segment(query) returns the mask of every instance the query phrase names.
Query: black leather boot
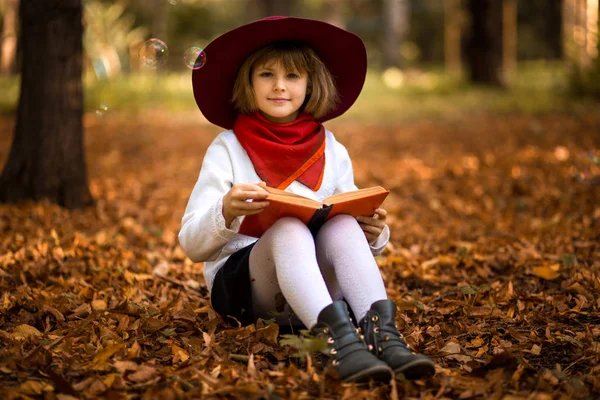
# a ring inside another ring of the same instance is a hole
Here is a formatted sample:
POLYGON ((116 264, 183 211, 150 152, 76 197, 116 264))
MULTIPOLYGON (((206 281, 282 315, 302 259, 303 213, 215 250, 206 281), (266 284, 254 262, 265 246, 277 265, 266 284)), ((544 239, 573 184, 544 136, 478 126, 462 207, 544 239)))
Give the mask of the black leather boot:
POLYGON ((396 306, 394 302, 390 300, 381 300, 372 304, 371 308, 363 319, 359 322, 360 330, 364 333, 365 341, 370 351, 380 359, 386 362, 394 371, 396 375, 403 374, 406 379, 410 380, 427 378, 435 375, 435 364, 426 356, 421 354, 417 354, 410 350, 403 338, 402 334, 398 330, 395 323, 396 313, 396 306))
POLYGON ((388 365, 370 353, 350 318, 347 306, 343 301, 335 301, 320 312, 316 324, 310 331, 315 335, 326 339, 329 347, 329 354, 340 378, 345 382, 367 382, 372 379, 381 382, 389 382, 392 376, 392 372, 388 365))

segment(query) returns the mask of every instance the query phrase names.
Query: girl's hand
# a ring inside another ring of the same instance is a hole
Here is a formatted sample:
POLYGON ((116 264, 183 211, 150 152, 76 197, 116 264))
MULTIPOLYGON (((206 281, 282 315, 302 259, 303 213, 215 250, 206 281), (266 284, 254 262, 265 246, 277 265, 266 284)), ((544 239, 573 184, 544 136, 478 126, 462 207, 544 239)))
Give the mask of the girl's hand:
POLYGON ((234 219, 239 216, 256 214, 261 212, 269 205, 269 201, 264 201, 269 193, 264 189, 265 183, 262 182, 258 184, 235 184, 223 198, 223 207, 222 211, 227 227, 229 227, 234 219))
POLYGON ((386 224, 386 220, 387 212, 385 209, 379 208, 375 210, 374 216, 369 217, 365 216, 361 216, 357 217, 357 221, 358 221, 365 235, 367 240, 370 244, 374 242, 379 236, 384 228, 386 224))

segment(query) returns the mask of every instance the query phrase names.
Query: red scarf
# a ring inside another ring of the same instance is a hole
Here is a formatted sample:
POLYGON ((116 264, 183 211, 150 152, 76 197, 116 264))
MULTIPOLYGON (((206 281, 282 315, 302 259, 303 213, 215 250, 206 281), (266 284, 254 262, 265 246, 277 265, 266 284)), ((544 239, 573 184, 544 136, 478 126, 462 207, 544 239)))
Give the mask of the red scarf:
POLYGON ((257 111, 252 115, 238 115, 233 128, 235 135, 249 156, 259 177, 269 186, 285 190, 295 179, 316 192, 321 185, 325 166, 325 131, 323 126, 307 113, 302 113, 293 121, 286 123, 279 124, 268 121, 257 111))

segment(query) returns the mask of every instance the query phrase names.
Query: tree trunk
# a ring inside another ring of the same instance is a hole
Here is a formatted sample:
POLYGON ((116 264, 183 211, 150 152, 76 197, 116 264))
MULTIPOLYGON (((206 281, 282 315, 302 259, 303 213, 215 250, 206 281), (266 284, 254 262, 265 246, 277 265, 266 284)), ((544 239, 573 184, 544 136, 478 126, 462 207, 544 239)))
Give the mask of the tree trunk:
POLYGON ((327 0, 324 5, 325 10, 324 11, 325 21, 331 24, 343 29, 345 28, 344 11, 344 0, 327 0))
POLYGON ((157 38, 167 43, 167 29, 168 25, 167 18, 167 0, 153 0, 152 3, 152 34, 151 32, 153 38, 157 38))
POLYGON ((592 60, 598 56, 598 0, 564 0, 563 7, 563 30, 564 52, 568 61, 577 67, 585 70, 592 65, 592 60))
POLYGON ((458 75, 462 72, 461 45, 461 39, 463 28, 463 19, 462 0, 444 0, 444 51, 445 67, 447 72, 452 75, 458 75))
POLYGON ((16 60, 17 38, 17 18, 18 0, 6 0, 3 2, 6 9, 3 20, 3 30, 1 43, 0 66, 0 73, 5 74, 14 74, 16 71, 16 60))
POLYGON ((502 65, 505 82, 509 82, 516 71, 517 61, 517 0, 504 0, 503 3, 502 32, 503 60, 502 65))
POLYGON ((260 18, 271 16, 294 16, 295 10, 297 0, 258 0, 257 3, 259 10, 260 18))
POLYGON ((503 57, 502 52, 503 48, 502 39, 502 0, 468 0, 468 9, 470 14, 471 28, 467 46, 467 59, 471 81, 476 83, 502 87, 505 83, 502 67, 503 57))
POLYGON ((83 140, 82 114, 83 110, 82 69, 82 9, 81 0, 29 0, 21 2, 20 15, 22 46, 22 68, 21 87, 14 138, 8 160, 0 177, 0 201, 13 202, 28 199, 39 200, 46 199, 68 208, 77 208, 91 204, 92 200, 87 184, 83 140))
POLYGON ((382 9, 384 29, 383 38, 383 68, 396 67, 402 67, 403 62, 400 51, 401 46, 409 26, 409 7, 408 0, 384 0, 382 9))

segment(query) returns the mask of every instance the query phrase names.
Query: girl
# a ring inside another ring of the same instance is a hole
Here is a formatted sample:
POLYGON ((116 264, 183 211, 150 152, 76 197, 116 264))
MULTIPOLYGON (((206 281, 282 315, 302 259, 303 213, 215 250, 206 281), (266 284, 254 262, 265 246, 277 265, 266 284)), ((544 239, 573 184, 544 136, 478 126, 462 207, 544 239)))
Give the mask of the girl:
POLYGON ((426 356, 411 352, 395 326, 396 306, 387 297, 383 281, 373 256, 382 252, 390 236, 384 209, 377 209, 374 215, 356 218, 342 214, 331 219, 313 236, 303 223, 293 218, 281 218, 259 239, 237 234, 243 216, 259 213, 269 206, 265 184, 320 201, 331 194, 355 190, 352 165, 347 151, 321 123, 344 113, 354 102, 362 89, 366 72, 366 51, 361 40, 354 34, 320 21, 287 17, 269 17, 240 27, 218 37, 205 48, 206 64, 193 72, 194 96, 201 111, 209 121, 226 129, 209 146, 183 218, 179 239, 184 250, 194 262, 204 262, 204 273, 215 312, 245 324, 276 315, 280 325, 297 318, 315 334, 327 339, 333 364, 342 380, 360 382, 371 380, 388 381, 394 372, 412 380, 434 375, 434 365, 426 356), (358 330, 352 323, 346 301, 359 322, 358 330))

